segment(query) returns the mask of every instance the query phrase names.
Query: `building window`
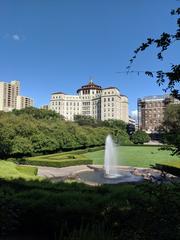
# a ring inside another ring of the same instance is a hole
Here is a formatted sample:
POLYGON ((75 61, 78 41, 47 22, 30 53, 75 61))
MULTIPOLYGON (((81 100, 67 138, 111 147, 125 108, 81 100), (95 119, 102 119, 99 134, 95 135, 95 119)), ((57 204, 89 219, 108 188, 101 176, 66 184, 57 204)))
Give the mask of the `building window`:
POLYGON ((114 101, 114 97, 112 97, 112 101, 114 101))

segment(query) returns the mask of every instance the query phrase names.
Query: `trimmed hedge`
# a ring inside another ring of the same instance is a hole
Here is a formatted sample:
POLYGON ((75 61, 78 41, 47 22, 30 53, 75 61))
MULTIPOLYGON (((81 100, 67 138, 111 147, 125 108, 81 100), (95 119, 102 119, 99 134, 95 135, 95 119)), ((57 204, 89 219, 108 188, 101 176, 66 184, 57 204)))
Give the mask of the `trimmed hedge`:
POLYGON ((17 165, 16 168, 18 171, 24 174, 26 174, 32 176, 36 176, 38 172, 38 168, 36 167, 31 166, 31 167, 19 165, 17 165))
POLYGON ((161 164, 154 164, 156 165, 152 166, 153 168, 159 170, 163 173, 167 173, 180 177, 180 168, 172 166, 161 164))
POLYGON ((37 157, 28 158, 24 160, 23 164, 25 164, 41 166, 58 167, 58 168, 71 166, 82 165, 92 164, 93 162, 93 161, 88 159, 83 155, 77 154, 78 153, 74 151, 70 153, 72 154, 67 153, 59 154, 45 155, 37 157), (73 154, 73 153, 77 153, 75 154, 77 155, 73 154))
POLYGON ((40 166, 59 167, 58 168, 70 166, 83 165, 92 164, 93 162, 92 160, 88 159, 87 158, 84 154, 88 152, 97 151, 104 149, 104 146, 99 146, 97 147, 78 150, 67 152, 52 154, 26 158, 20 159, 16 159, 15 162, 20 164, 24 164, 40 166))
POLYGON ((62 161, 54 160, 42 160, 38 159, 40 160, 26 160, 25 163, 26 164, 40 166, 59 167, 58 168, 71 166, 82 165, 92 164, 93 162, 93 161, 88 159, 84 160, 75 159, 71 160, 60 160, 62 161))

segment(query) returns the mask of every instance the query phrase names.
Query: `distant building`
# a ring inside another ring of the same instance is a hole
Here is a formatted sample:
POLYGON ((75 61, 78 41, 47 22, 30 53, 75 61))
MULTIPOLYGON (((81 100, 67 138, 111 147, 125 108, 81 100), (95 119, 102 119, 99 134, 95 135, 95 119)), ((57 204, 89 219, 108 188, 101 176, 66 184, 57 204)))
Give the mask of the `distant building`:
POLYGON ((43 105, 39 108, 41 109, 48 110, 49 108, 49 106, 47 105, 43 105))
POLYGON ((127 130, 128 134, 132 135, 135 131, 136 129, 136 120, 130 116, 129 115, 129 120, 127 126, 127 130))
POLYGON ((15 80, 8 83, 0 81, 0 111, 4 111, 6 112, 11 111, 16 108, 17 97, 20 93, 20 82, 16 80, 15 80))
POLYGON ((164 112, 168 105, 171 104, 176 104, 180 103, 178 100, 169 95, 158 95, 156 96, 151 96, 145 97, 141 99, 138 99, 138 123, 139 129, 141 129, 147 132, 147 133, 151 133, 158 132, 158 129, 161 124, 162 124, 164 117, 164 112))
POLYGON ((129 116, 129 120, 128 123, 134 125, 135 126, 136 125, 136 121, 133 117, 129 116))
POLYGON ((23 108, 27 106, 32 106, 33 104, 33 103, 32 99, 25 97, 20 96, 20 82, 16 80, 14 80, 9 83, 1 81, 0 82, 0 111, 3 111, 8 112, 13 110, 14 109, 19 109, 23 108))
POLYGON ((20 109, 18 110, 33 106, 33 99, 29 98, 30 97, 21 96, 17 96, 17 98, 16 109, 20 109))
POLYGON ((99 120, 117 119, 122 120, 128 123, 129 120, 128 115, 128 100, 127 96, 120 94, 119 90, 115 87, 101 88, 103 87, 94 84, 91 79, 88 84, 83 86, 77 90, 77 95, 68 95, 61 92, 56 92, 51 95, 51 101, 50 99, 49 109, 53 110, 65 117, 66 120, 74 121, 74 115, 80 115, 91 116, 99 120))

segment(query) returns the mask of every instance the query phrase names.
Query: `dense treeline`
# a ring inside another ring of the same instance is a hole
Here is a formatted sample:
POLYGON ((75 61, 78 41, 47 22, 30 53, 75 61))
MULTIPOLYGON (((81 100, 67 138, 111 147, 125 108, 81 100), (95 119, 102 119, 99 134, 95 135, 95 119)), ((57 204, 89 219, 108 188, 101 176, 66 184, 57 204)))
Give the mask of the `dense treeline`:
POLYGON ((93 123, 91 121, 83 124, 78 122, 68 122, 63 120, 62 116, 52 111, 32 108, 28 108, 20 111, 16 110, 10 113, 0 112, 0 158, 14 157, 31 156, 35 154, 44 154, 57 152, 59 151, 76 149, 103 145, 105 141, 105 138, 109 133, 113 135, 117 143, 126 144, 131 143, 128 135, 126 131, 126 124, 121 121, 112 121, 93 123))

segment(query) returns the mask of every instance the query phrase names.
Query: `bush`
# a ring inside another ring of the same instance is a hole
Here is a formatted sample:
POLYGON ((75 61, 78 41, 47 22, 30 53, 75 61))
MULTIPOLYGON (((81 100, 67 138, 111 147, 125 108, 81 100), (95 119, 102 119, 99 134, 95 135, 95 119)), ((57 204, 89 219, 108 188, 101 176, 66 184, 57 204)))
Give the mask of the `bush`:
POLYGON ((132 136, 131 139, 134 144, 143 144, 150 141, 150 138, 146 132, 140 130, 136 131, 132 136))
POLYGON ((142 239, 151 240, 157 239, 172 240, 179 239, 180 231, 179 227, 180 221, 180 185, 166 185, 144 184, 135 186, 130 184, 111 186, 111 185, 92 187, 81 184, 72 184, 58 183, 54 184, 46 181, 24 181, 20 180, 12 181, 8 181, 0 180, 0 239, 3 234, 10 234, 14 236, 18 233, 29 235, 29 233, 34 234, 44 234, 52 240, 59 239, 63 240, 88 239, 104 239, 138 240, 142 239))
POLYGON ((77 159, 63 160, 60 161, 56 160, 46 160, 38 159, 36 160, 26 160, 26 164, 38 166, 42 166, 55 167, 59 168, 71 166, 82 165, 92 164, 93 162, 93 161, 88 159, 82 160, 77 159))
POLYGON ((167 173, 180 177, 180 168, 172 166, 161 164, 154 164, 156 165, 152 166, 154 169, 158 169, 159 170, 163 173, 167 173))

